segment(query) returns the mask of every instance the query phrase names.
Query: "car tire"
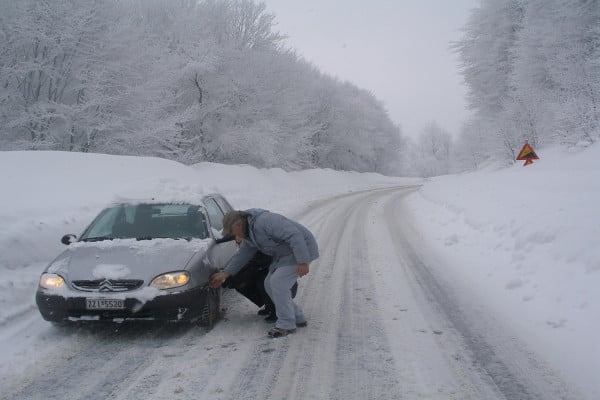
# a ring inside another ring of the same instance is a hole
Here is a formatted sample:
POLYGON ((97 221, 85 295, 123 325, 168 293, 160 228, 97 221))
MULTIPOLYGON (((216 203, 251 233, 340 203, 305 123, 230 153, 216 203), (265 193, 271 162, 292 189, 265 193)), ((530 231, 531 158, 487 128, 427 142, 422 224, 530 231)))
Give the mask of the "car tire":
POLYGON ((207 288, 205 295, 205 302, 201 309, 200 316, 197 324, 208 329, 208 330, 212 329, 216 320, 220 317, 220 313, 221 289, 207 288))

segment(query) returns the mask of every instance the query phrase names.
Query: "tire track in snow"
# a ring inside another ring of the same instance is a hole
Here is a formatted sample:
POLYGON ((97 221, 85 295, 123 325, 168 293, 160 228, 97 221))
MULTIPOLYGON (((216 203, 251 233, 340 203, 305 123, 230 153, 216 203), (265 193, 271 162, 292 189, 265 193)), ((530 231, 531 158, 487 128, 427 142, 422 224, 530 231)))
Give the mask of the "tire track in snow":
MULTIPOLYGON (((309 327, 301 329, 295 335, 280 339, 273 340, 265 337, 262 341, 253 351, 235 380, 237 384, 228 398, 235 399, 277 398, 272 395, 274 391, 283 391, 277 388, 277 382, 287 381, 297 379, 301 387, 306 387, 305 382, 311 378, 292 376, 291 372, 296 373, 296 366, 287 366, 288 370, 283 372, 283 365, 285 357, 290 357, 289 353, 290 341, 294 341, 295 345, 298 346, 299 339, 308 332, 323 324, 323 320, 317 316, 316 310, 323 307, 323 303, 329 305, 336 301, 333 289, 324 293, 318 290, 316 283, 322 280, 332 280, 333 269, 328 271, 320 266, 325 264, 332 265, 335 258, 335 251, 338 247, 341 239, 330 236, 319 242, 321 257, 311 265, 311 271, 308 279, 301 279, 299 291, 296 301, 300 303, 309 322, 309 327), (309 300, 301 303, 300 298, 309 300)), ((322 237, 317 233, 324 227, 328 225, 328 220, 342 216, 344 221, 348 220, 347 216, 343 215, 344 211, 339 209, 324 219, 319 214, 314 221, 319 221, 319 227, 315 227, 304 220, 310 220, 311 213, 300 220, 314 232, 318 240, 322 237)), ((323 347, 330 347, 332 340, 335 344, 336 336, 329 335, 317 342, 323 347)), ((314 359, 313 352, 308 351, 303 354, 302 359, 311 365, 310 359, 314 359)), ((294 398, 293 393, 288 393, 286 398, 294 398)))
MULTIPOLYGON (((413 284, 415 292, 419 292, 425 297, 426 302, 438 315, 439 320, 444 322, 454 333, 456 340, 455 346, 464 350, 462 357, 466 365, 462 368, 473 373, 471 379, 475 380, 478 374, 481 378, 481 383, 497 393, 498 397, 510 400, 546 400, 553 399, 562 400, 573 399, 572 394, 567 394, 561 383, 555 386, 540 382, 546 374, 552 375, 540 365, 528 365, 528 363, 537 361, 520 359, 515 349, 498 349, 487 340, 492 332, 484 336, 486 328, 481 321, 477 324, 469 319, 449 290, 441 285, 411 243, 418 237, 411 223, 389 223, 387 227, 397 246, 394 247, 399 259, 402 259, 406 267, 405 271, 413 278, 408 280, 413 284), (507 355, 512 359, 510 364, 506 362, 507 355), (498 352, 505 351, 504 355, 498 352)), ((383 205, 384 214, 390 216, 390 221, 399 221, 408 215, 400 198, 406 195, 398 192, 383 205)))
MULTIPOLYGON (((117 392, 143 374, 156 354, 154 350, 169 343, 176 342, 182 338, 174 339, 181 335, 181 327, 176 328, 165 326, 151 330, 142 330, 137 324, 118 326, 107 325, 99 328, 79 329, 78 345, 80 349, 79 353, 62 358, 58 348, 57 358, 48 364, 48 369, 43 373, 25 378, 15 393, 3 393, 3 398, 44 399, 103 399, 115 396, 117 392)), ((153 389, 149 384, 145 390, 153 389)), ((145 381, 150 384, 151 380, 145 381)))
MULTIPOLYGON (((398 398, 398 392, 396 374, 393 370, 386 335, 379 327, 379 316, 374 296, 368 297, 375 291, 374 286, 365 267, 364 240, 365 207, 374 199, 382 195, 382 189, 348 195, 324 201, 297 218, 312 230, 319 241, 321 256, 312 266, 309 280, 302 279, 298 298, 309 321, 309 327, 299 329, 297 334, 277 340, 265 339, 267 343, 258 345, 238 375, 235 387, 227 398, 233 399, 252 399, 256 398, 273 399, 375 399, 398 398)), ((399 190, 386 188, 383 192, 391 192, 399 190)))
MULTIPOLYGON (((398 205, 411 187, 357 192, 315 202, 294 217, 316 233, 322 255, 311 267, 309 277, 301 279, 297 300, 308 318, 309 326, 286 338, 273 340, 266 337, 268 326, 254 315, 254 309, 232 300, 231 321, 223 321, 207 334, 195 328, 112 334, 84 333, 74 342, 82 351, 72 351, 54 362, 46 363, 53 369, 25 377, 16 390, 0 394, 0 398, 65 399, 182 399, 210 398, 215 400, 240 399, 414 399, 536 399, 540 396, 520 397, 522 386, 512 392, 506 388, 519 382, 511 365, 500 365, 501 372, 489 366, 497 367, 494 349, 468 332, 469 325, 461 326, 461 314, 432 276, 418 271, 427 267, 402 237, 408 232, 397 226, 405 215, 398 205), (395 296, 412 305, 393 326, 386 301, 401 303, 395 296), (452 391, 439 392, 435 382, 441 369, 452 391), (419 326, 445 326, 443 337, 419 330, 419 326), (392 288, 392 292, 381 293, 386 279, 392 288), (485 359, 485 349, 491 349, 491 363, 485 359), (455 361, 451 355, 462 352, 468 353, 455 361), (495 381, 491 375, 500 376, 505 382, 495 381), (386 234, 386 221, 391 235, 386 234)), ((72 338, 61 339, 58 351, 72 338)))
POLYGON ((50 328, 42 321, 36 321, 36 327, 57 332, 56 349, 51 358, 39 360, 45 369, 39 368, 26 374, 8 390, 2 393, 0 398, 79 399, 93 400, 109 397, 116 399, 171 398, 176 394, 178 398, 185 399, 210 396, 214 398, 229 398, 227 388, 219 387, 229 380, 233 388, 237 383, 239 394, 255 392, 260 399, 265 391, 276 398, 279 393, 288 393, 290 384, 295 388, 291 392, 293 398, 305 398, 305 393, 313 393, 318 399, 336 391, 322 388, 319 383, 324 381, 326 388, 334 386, 336 360, 333 349, 338 348, 341 303, 343 298, 346 262, 338 262, 341 243, 351 239, 343 238, 347 221, 352 220, 353 204, 363 196, 377 196, 368 192, 357 192, 318 202, 319 206, 304 213, 300 220, 320 234, 323 255, 319 261, 325 268, 314 263, 309 279, 302 280, 299 296, 310 323, 309 327, 301 330, 294 336, 274 341, 265 337, 266 325, 254 322, 249 326, 241 327, 244 322, 220 326, 207 334, 193 327, 151 329, 121 326, 119 333, 104 329, 90 332, 85 330, 67 330, 62 333, 58 329, 50 328), (241 373, 228 378, 229 374, 240 369, 230 364, 240 356, 228 356, 238 350, 248 353, 246 367, 241 373), (327 350, 323 358, 320 350, 323 345, 327 350), (66 348, 75 344, 78 350, 66 348))
POLYGON ((351 268, 344 276, 342 308, 339 313, 345 317, 340 319, 338 330, 338 345, 336 349, 336 383, 329 397, 333 399, 395 399, 399 398, 399 384, 386 334, 382 328, 381 317, 375 294, 376 291, 369 267, 370 261, 367 256, 365 246, 368 240, 365 231, 365 225, 369 223, 366 213, 375 199, 381 197, 381 192, 375 196, 369 196, 360 202, 352 219, 351 240, 344 242, 350 247, 339 252, 338 257, 351 268))
MULTIPOLYGON (((217 332, 213 331, 206 335, 194 327, 163 327, 157 330, 132 324, 119 327, 120 332, 111 332, 112 327, 88 330, 49 328, 47 323, 36 318, 35 327, 49 331, 55 331, 56 341, 49 342, 50 347, 56 345, 56 350, 50 358, 39 360, 45 369, 38 368, 24 375, 9 388, 4 388, 0 398, 63 399, 101 399, 109 396, 116 399, 155 398, 170 398, 176 390, 179 398, 194 398, 198 395, 218 395, 223 391, 209 382, 229 373, 227 350, 237 351, 239 339, 233 332, 226 332, 220 339, 217 332), (176 355, 171 349, 183 348, 196 356, 189 357, 183 353, 176 355), (201 357, 206 362, 199 362, 193 357, 201 357), (67 348, 75 343, 78 350, 67 348), (183 369, 180 365, 188 363, 183 369)), ((280 355, 287 352, 272 352, 273 341, 263 337, 267 325, 248 330, 252 336, 260 332, 259 346, 251 350, 262 357, 253 357, 263 369, 266 364, 276 370, 281 363, 280 355), (270 354, 270 358, 263 357, 270 354)), ((321 226, 325 221, 314 221, 321 226)))

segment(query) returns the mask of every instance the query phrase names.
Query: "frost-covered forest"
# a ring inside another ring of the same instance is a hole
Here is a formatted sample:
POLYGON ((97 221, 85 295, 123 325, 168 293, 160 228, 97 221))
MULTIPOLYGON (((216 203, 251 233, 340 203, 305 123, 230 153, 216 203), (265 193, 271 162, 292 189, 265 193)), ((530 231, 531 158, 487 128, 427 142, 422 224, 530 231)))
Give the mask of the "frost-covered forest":
POLYGON ((507 161, 513 160, 525 140, 536 147, 554 144, 570 146, 585 146, 600 139, 600 0, 482 0, 465 25, 463 39, 453 45, 462 60, 462 72, 468 88, 468 103, 473 112, 472 118, 466 122, 463 132, 455 146, 455 165, 463 168, 475 168, 489 158, 507 161))
POLYGON ((403 150, 410 152, 402 159, 406 162, 405 171, 419 176, 431 176, 476 169, 491 161, 507 164, 514 162, 521 147, 527 141, 536 148, 554 145, 565 146, 586 146, 600 140, 600 0, 481 0, 471 13, 463 28, 462 39, 450 45, 461 61, 461 71, 468 90, 467 102, 472 114, 456 139, 435 122, 423 128, 417 140, 409 142, 403 150))
POLYGON ((399 174, 400 130, 389 118, 381 103, 369 92, 323 74, 282 44, 283 36, 276 30, 275 16, 267 12, 264 4, 248 0, 100 0, 0 0, 0 150, 43 149, 157 156, 189 163, 208 161, 295 169, 315 167, 399 174))
POLYGON ((285 36, 277 31, 276 16, 268 12, 264 4, 253 0, 0 0, 0 150, 42 149, 156 156, 188 163, 208 161, 290 169, 321 168, 426 176, 476 169, 490 160, 511 163, 525 140, 537 148, 548 145, 585 146, 600 139, 600 0, 480 0, 464 24, 462 39, 448 45, 458 54, 472 112, 458 136, 453 136, 432 119, 414 140, 401 135, 402 121, 391 121, 382 103, 368 91, 326 75, 284 45, 285 36))

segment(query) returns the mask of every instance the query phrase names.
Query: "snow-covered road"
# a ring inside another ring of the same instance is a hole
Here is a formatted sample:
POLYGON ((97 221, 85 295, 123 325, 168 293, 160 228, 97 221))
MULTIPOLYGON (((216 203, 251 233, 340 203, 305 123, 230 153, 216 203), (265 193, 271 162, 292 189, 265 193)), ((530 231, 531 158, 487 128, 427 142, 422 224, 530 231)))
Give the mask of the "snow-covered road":
POLYGON ((408 186, 356 192, 313 202, 292 215, 312 230, 319 241, 322 256, 311 265, 311 273, 301 280, 297 300, 307 316, 309 325, 290 337, 272 340, 265 337, 268 326, 258 315, 253 305, 232 291, 224 293, 225 319, 209 332, 191 326, 159 327, 130 324, 89 329, 57 329, 45 322, 32 310, 12 322, 10 328, 3 329, 0 338, 5 348, 9 342, 16 353, 27 347, 37 353, 35 361, 6 370, 1 399, 339 399, 575 399, 563 384, 515 338, 507 337, 482 310, 461 297, 450 282, 436 273, 444 267, 428 255, 402 199, 416 188, 408 186))

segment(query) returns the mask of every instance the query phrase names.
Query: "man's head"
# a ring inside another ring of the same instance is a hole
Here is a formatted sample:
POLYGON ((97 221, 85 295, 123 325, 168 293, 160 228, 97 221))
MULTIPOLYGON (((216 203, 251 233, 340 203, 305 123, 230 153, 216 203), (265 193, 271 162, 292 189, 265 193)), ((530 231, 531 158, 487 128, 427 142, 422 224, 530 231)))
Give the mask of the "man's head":
POLYGON ((247 214, 241 211, 237 210, 233 210, 226 213, 223 218, 223 235, 232 235, 238 237, 244 236, 244 221, 247 214))

